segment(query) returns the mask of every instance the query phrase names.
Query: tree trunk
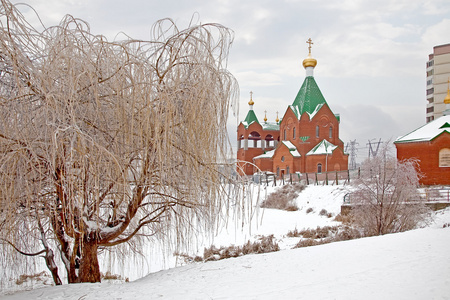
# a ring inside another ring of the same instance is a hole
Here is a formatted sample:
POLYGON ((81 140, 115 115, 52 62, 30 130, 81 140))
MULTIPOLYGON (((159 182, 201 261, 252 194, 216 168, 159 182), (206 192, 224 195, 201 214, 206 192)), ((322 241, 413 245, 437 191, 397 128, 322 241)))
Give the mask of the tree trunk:
POLYGON ((84 241, 81 248, 82 248, 81 254, 82 254, 80 261, 79 270, 79 277, 78 275, 79 282, 92 282, 92 283, 101 281, 98 259, 97 255, 98 246, 95 239, 92 241, 84 241))
POLYGON ((58 268, 55 263, 54 260, 54 256, 53 252, 49 247, 47 250, 46 248, 45 260, 48 268, 51 272, 55 285, 62 285, 62 282, 58 274, 58 268))

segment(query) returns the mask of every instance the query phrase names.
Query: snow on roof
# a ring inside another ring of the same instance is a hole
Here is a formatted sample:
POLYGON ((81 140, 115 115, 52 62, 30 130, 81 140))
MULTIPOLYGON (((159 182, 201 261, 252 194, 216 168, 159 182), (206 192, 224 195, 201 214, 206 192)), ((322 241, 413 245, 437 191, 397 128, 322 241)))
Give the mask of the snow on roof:
POLYGON ((328 141, 327 140, 323 140, 312 149, 305 155, 315 155, 332 154, 332 153, 337 147, 338 146, 334 145, 328 141))
POLYGON ((273 157, 275 150, 270 150, 272 151, 268 151, 265 153, 254 157, 254 159, 270 158, 272 158, 273 157))
POLYGON ((323 104, 318 104, 315 109, 312 113, 308 113, 311 120, 315 115, 316 115, 318 111, 322 108, 324 104, 322 103, 323 104))
POLYGON ((279 130, 279 124, 275 122, 265 122, 261 124, 264 131, 265 130, 279 130))
POLYGON ((282 145, 283 143, 289 150, 291 155, 295 157, 299 157, 301 156, 296 147, 292 142, 288 141, 282 141, 282 145))
POLYGON ((443 116, 428 123, 424 125, 405 135, 398 138, 394 143, 418 142, 428 141, 432 140, 441 134, 445 131, 450 133, 450 115, 446 115, 448 116, 443 116))

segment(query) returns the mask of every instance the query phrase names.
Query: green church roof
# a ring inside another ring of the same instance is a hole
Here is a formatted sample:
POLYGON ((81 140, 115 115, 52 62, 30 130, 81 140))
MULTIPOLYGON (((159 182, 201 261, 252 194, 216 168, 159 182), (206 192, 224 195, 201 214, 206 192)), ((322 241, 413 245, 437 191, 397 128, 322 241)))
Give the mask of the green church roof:
POLYGON ((253 122, 257 122, 259 125, 259 122, 257 118, 255 113, 254 113, 253 109, 250 109, 247 114, 246 118, 242 122, 245 127, 248 128, 248 126, 252 124, 253 122))
POLYGON ((305 112, 311 115, 318 111, 326 102, 313 76, 309 76, 305 78, 305 79, 291 107, 298 118, 305 112))

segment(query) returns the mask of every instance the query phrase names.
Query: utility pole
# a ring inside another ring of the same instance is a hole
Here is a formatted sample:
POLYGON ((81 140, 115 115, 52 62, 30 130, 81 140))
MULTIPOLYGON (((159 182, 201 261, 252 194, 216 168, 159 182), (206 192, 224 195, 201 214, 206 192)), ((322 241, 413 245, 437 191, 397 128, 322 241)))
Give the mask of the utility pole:
POLYGON ((380 138, 378 142, 374 143, 374 146, 376 143, 376 149, 375 151, 372 147, 372 143, 371 140, 368 140, 368 144, 367 144, 369 147, 369 156, 368 156, 370 160, 371 155, 373 156, 371 157, 376 157, 381 143, 382 143, 381 138, 380 138))
POLYGON ((355 140, 349 142, 346 146, 345 152, 348 153, 350 152, 350 158, 349 169, 354 170, 352 169, 356 169, 356 159, 357 153, 356 155, 357 150, 356 146, 360 144, 356 142, 356 138, 355 140))

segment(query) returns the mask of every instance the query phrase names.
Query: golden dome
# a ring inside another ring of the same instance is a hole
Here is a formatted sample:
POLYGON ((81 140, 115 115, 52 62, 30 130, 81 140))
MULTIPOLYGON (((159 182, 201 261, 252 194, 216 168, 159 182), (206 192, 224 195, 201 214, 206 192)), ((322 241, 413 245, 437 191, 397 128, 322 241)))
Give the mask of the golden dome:
POLYGON ((450 104, 450 80, 449 78, 448 83, 447 94, 444 100, 445 105, 446 104, 450 104))
POLYGON ((308 47, 309 53, 307 58, 303 60, 303 64, 304 68, 310 67, 314 67, 313 68, 317 65, 317 60, 312 57, 311 54, 311 46, 313 43, 310 37, 306 42, 306 43, 310 45, 308 47))
POLYGON ((254 105, 254 101, 252 100, 252 96, 253 92, 251 90, 250 94, 251 98, 250 96, 250 101, 247 103, 250 105, 254 105))
POLYGON ((312 57, 311 54, 312 53, 309 53, 307 58, 303 60, 303 67, 305 68, 309 67, 313 67, 314 68, 317 64, 317 60, 312 57))
POLYGON ((444 100, 445 105, 446 104, 450 104, 450 91, 448 88, 447 93, 447 95, 444 100))

